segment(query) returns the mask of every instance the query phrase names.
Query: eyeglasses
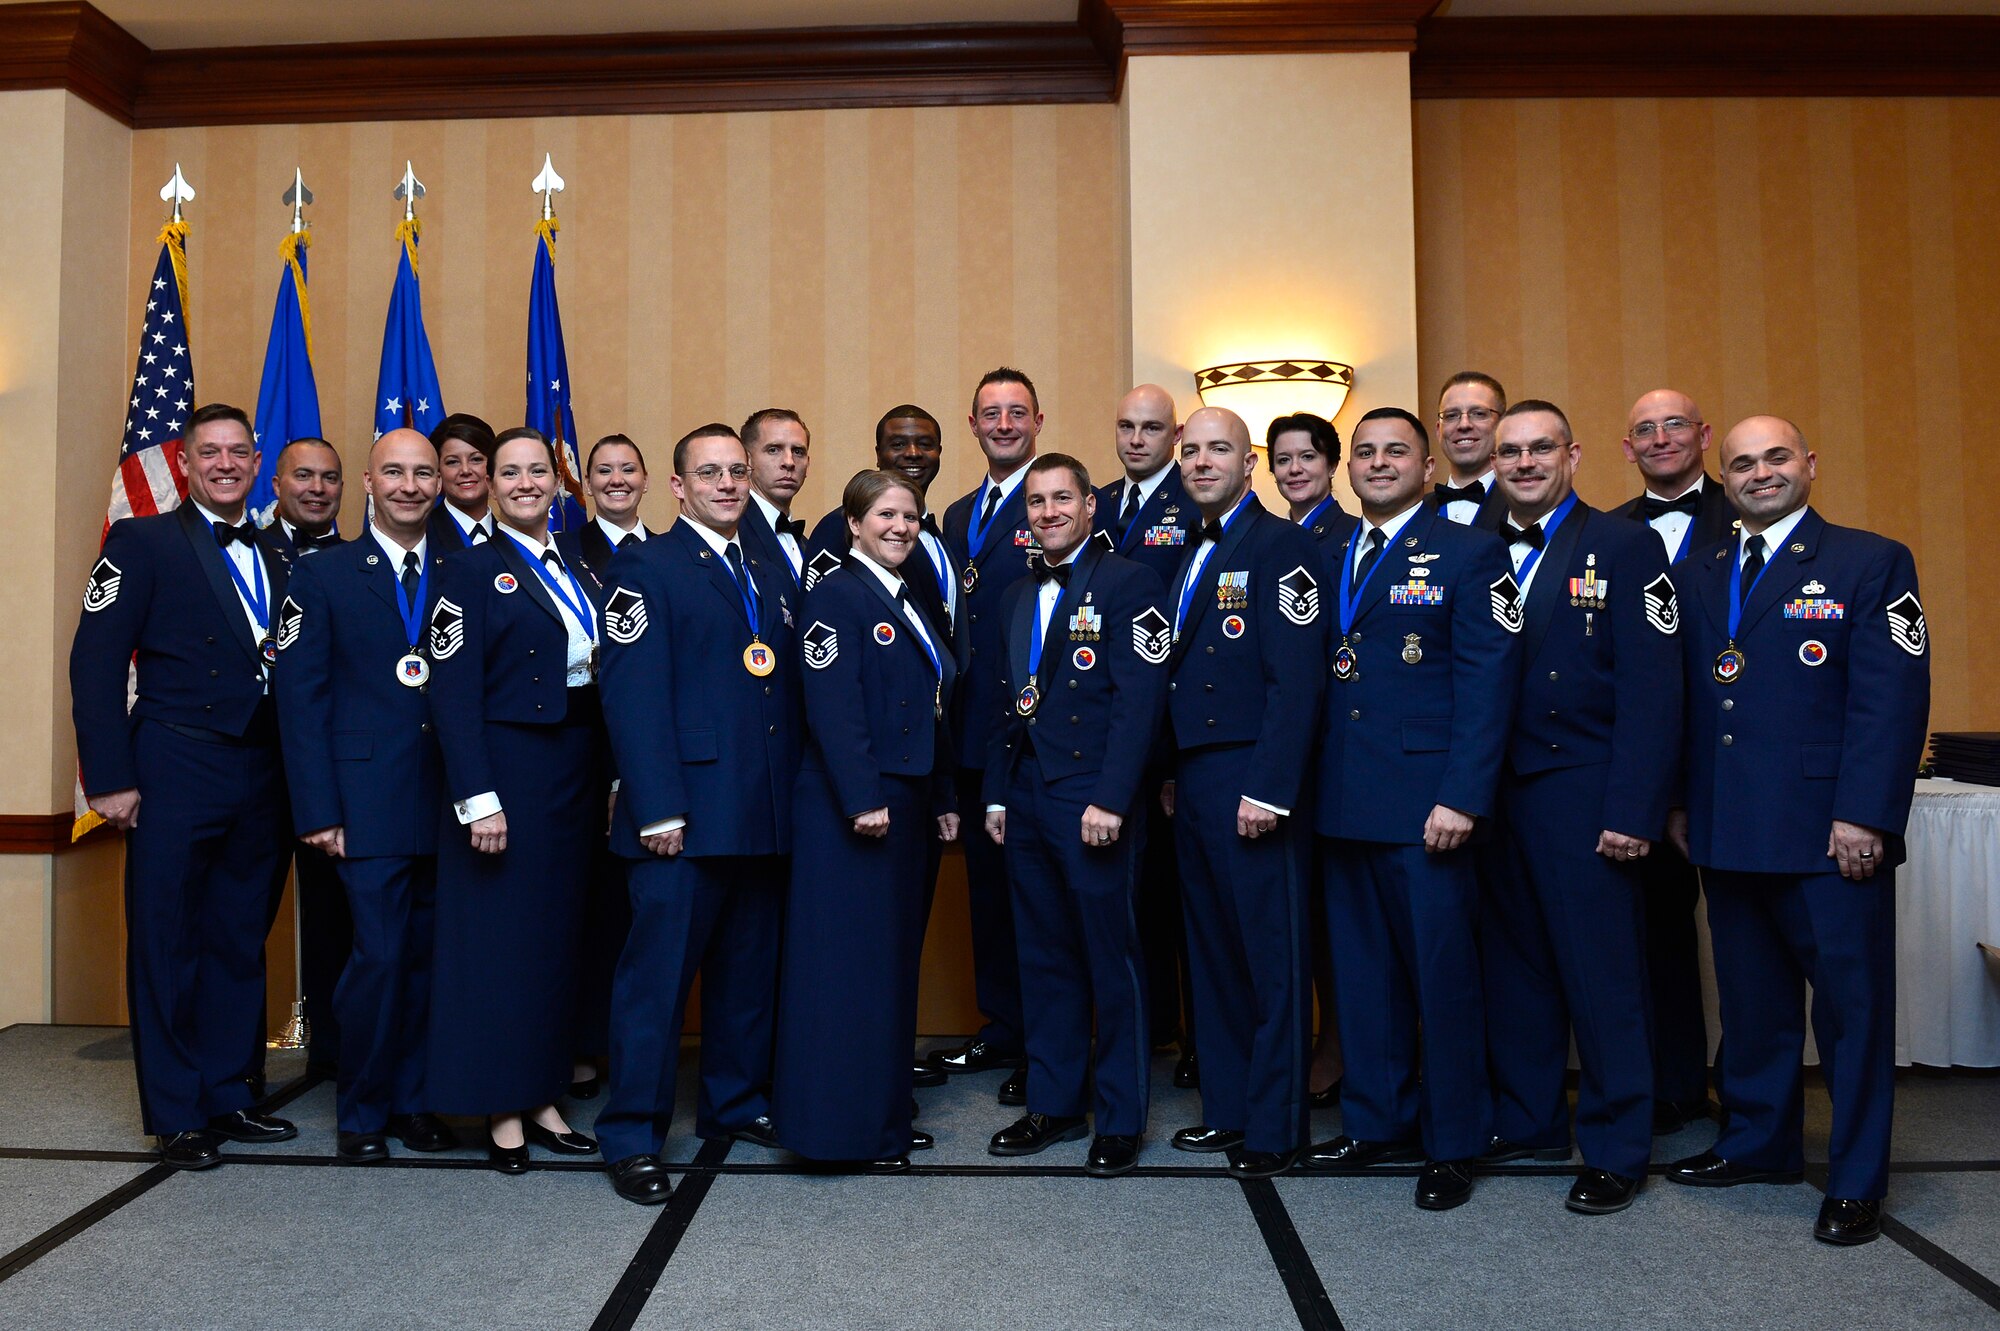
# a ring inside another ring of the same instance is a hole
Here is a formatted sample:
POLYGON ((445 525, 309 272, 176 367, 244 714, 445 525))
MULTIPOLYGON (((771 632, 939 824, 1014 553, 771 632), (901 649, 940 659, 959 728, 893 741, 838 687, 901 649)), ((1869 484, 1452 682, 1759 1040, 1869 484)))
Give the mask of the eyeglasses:
POLYGON ((1635 441, 1650 441, 1662 433, 1679 434, 1699 427, 1701 422, 1678 416, 1673 416, 1659 422, 1645 421, 1631 428, 1628 436, 1635 441))
POLYGON ((1549 458, 1565 446, 1554 440, 1543 439, 1525 447, 1518 445, 1502 445, 1495 449, 1495 456, 1502 461, 1517 461, 1525 455, 1539 461, 1549 458))
POLYGON ((1471 409, 1443 411, 1439 413, 1439 422, 1447 427, 1467 422, 1477 425, 1485 425, 1496 419, 1499 413, 1489 408, 1477 407, 1471 409))
POLYGON ((748 478, 750 471, 746 464, 732 464, 726 467, 716 464, 708 464, 695 469, 688 475, 704 484, 714 485, 725 473, 731 480, 742 481, 748 478))

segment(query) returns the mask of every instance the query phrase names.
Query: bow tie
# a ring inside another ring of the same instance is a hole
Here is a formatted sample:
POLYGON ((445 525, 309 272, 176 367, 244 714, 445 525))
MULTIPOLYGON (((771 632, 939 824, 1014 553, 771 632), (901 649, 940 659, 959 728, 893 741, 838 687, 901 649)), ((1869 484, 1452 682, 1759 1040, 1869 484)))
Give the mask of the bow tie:
POLYGON ((806 537, 806 524, 800 519, 786 517, 781 515, 776 521, 775 525, 777 533, 781 536, 789 534, 802 543, 806 537))
POLYGON ((1526 544, 1535 549, 1542 549, 1544 545, 1544 534, 1539 522, 1532 523, 1524 530, 1507 521, 1503 523, 1501 531, 1508 544, 1526 544))
POLYGON ((329 531, 316 537, 301 530, 295 533, 294 546, 301 552, 334 546, 340 544, 340 539, 336 533, 329 531))
POLYGON ((256 528, 249 521, 239 525, 218 522, 213 525, 219 547, 225 549, 233 542, 239 542, 254 549, 256 528))
POLYGON ((1218 520, 1212 520, 1203 524, 1200 533, 1200 540, 1218 544, 1223 534, 1223 524, 1218 520))
POLYGON ((1059 586, 1067 588, 1072 566, 1068 564, 1049 565, 1039 554, 1031 560, 1030 570, 1039 585, 1054 580, 1059 586))
POLYGON ((934 516, 930 513, 926 512, 919 521, 921 530, 928 533, 935 539, 942 540, 938 525, 934 516))
POLYGON ((1455 487, 1447 483, 1437 483, 1434 488, 1434 493, 1440 505, 1463 501, 1478 504, 1483 503, 1486 493, 1484 485, 1480 482, 1474 481, 1462 487, 1455 487))
POLYGON ((1673 500, 1662 500, 1649 493, 1641 498, 1639 516, 1641 521, 1650 522, 1665 515, 1678 512, 1693 516, 1699 512, 1701 493, 1697 488, 1673 500))

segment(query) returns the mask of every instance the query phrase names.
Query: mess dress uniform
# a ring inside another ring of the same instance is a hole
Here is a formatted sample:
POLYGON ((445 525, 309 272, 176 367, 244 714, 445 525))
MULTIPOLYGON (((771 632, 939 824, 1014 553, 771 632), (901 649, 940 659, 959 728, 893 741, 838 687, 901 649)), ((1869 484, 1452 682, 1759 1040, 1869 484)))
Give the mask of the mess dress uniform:
POLYGON ((171 513, 114 522, 88 580, 69 665, 81 784, 89 796, 136 788, 142 798, 136 826, 127 834, 125 877, 128 994, 144 1131, 163 1136, 202 1129, 210 1118, 246 1109, 261 1073, 264 1044, 264 942, 275 916, 292 842, 274 706, 267 685, 272 610, 285 596, 288 563, 268 538, 247 525, 231 528, 191 501, 171 513), (136 698, 127 712, 127 676, 136 669, 136 698))
MULTIPOLYGON (((935 516, 927 511, 921 519, 919 541, 927 566, 906 562, 904 582, 910 598, 927 617, 926 623, 948 644, 955 644, 960 596, 960 565, 944 543, 935 516)), ((806 543, 801 587, 808 592, 823 574, 838 566, 850 547, 850 535, 843 510, 836 508, 814 525, 806 543)))
POLYGON ((280 652, 274 683, 295 825, 304 832, 343 827, 345 856, 331 861, 355 942, 330 998, 343 1035, 338 1081, 338 1127, 344 1133, 381 1133, 390 1116, 428 1111, 425 1089, 441 768, 426 689, 429 668, 420 655, 428 612, 437 597, 443 559, 426 540, 409 552, 371 530, 359 540, 314 555, 297 566, 278 614, 276 639, 280 652))
POLYGON ((513 1112, 553 1102, 571 1083, 579 965, 590 851, 605 825, 606 783, 601 709, 594 679, 594 650, 603 590, 587 569, 554 568, 505 529, 491 540, 446 558, 428 623, 432 715, 443 757, 445 806, 440 818, 428 1098, 434 1112, 473 1115, 513 1112), (495 810, 507 814, 507 848, 495 855, 473 850, 466 826, 495 810))
POLYGON ((1306 1121, 1307 979, 1306 910, 1307 770, 1324 688, 1324 632, 1320 623, 1319 557, 1311 536, 1246 495, 1215 525, 1218 538, 1190 537, 1188 554, 1169 589, 1175 610, 1141 654, 1169 656, 1168 716, 1176 754, 1175 824, 1196 1012, 1204 1124, 1221 1132, 1241 1132, 1251 1153, 1286 1153, 1298 1148, 1306 1121), (1245 798, 1282 814, 1275 829, 1249 839, 1237 832, 1239 802, 1245 798))
POLYGON ((1010 589, 1002 616, 1003 687, 1016 703, 1007 723, 996 731, 985 771, 985 805, 1006 809, 1005 846, 1022 979, 1030 1112, 1060 1117, 1079 1116, 1092 1106, 1099 1134, 1141 1136, 1147 1119, 1149 1056, 1142 955, 1134 908, 1145 775, 1163 716, 1166 679, 1156 640, 1163 618, 1161 581, 1151 571, 1089 542, 1073 553, 1072 561, 1019 581, 1010 589), (1107 845, 1085 845, 1080 834, 1084 812, 1093 805, 1125 818, 1119 838, 1107 845))
POLYGON ((1490 464, 1485 474, 1461 487, 1455 487, 1446 482, 1438 482, 1425 499, 1434 511, 1450 521, 1479 530, 1498 532, 1507 518, 1507 509, 1504 497, 1500 492, 1495 471, 1490 464))
POLYGON ((954 810, 953 765, 945 719, 958 673, 895 576, 856 552, 808 591, 800 618, 808 742, 793 797, 793 862, 785 919, 772 1114, 781 1143, 804 1157, 835 1161, 886 1159, 904 1155, 911 1143, 911 1090, 918 982, 937 816, 954 810), (853 831, 853 818, 881 807, 890 811, 887 836, 870 838, 853 831))
POLYGON ((1479 893, 1472 844, 1433 854, 1423 847, 1425 822, 1437 804, 1491 820, 1518 677, 1520 610, 1505 548, 1495 536, 1448 520, 1427 502, 1380 526, 1363 521, 1340 552, 1327 721, 1319 758, 1316 829, 1321 838, 1323 885, 1346 1070, 1341 1095, 1344 1134, 1359 1141, 1415 1143, 1435 1162, 1469 1161, 1487 1149, 1491 1117, 1476 925, 1479 893))
POLYGON ((1533 528, 1542 546, 1523 545, 1522 672, 1501 792, 1503 867, 1490 884, 1480 926, 1496 1136, 1521 1146, 1569 1154, 1569 1111, 1564 1082, 1573 1030, 1580 1064, 1575 1133, 1586 1166, 1641 1179, 1650 1160, 1653 1098, 1644 943, 1644 879, 1635 860, 1610 860, 1596 851, 1603 830, 1663 843, 1681 735, 1679 609, 1661 545, 1644 527, 1592 510, 1573 495, 1533 528))
POLYGON ((612 1006, 611 1095, 595 1126, 607 1161, 660 1151, 672 1117, 684 1008, 698 970, 703 984, 697 1133, 723 1136, 768 1113, 782 909, 792 837, 791 801, 803 726, 793 597, 783 573, 685 515, 664 534, 629 549, 617 560, 605 615, 604 704, 621 782, 611 845, 628 867, 632 927, 618 963, 612 1006), (640 838, 684 828, 683 848, 671 857, 651 853, 640 838))
POLYGON ((1929 642, 1911 552, 1897 541, 1829 523, 1808 506, 1753 538, 1748 533, 1696 555, 1684 581, 1683 643, 1687 691, 1686 798, 1691 860, 1703 870, 1723 1028, 1721 1094, 1728 1119, 1713 1152, 1734 1166, 1792 1174, 1803 1168, 1803 1053, 1806 983, 1813 987, 1812 1020, 1832 1110, 1827 1197, 1871 1201, 1885 1196, 1894 1090, 1895 994, 1894 867, 1899 864, 1930 702, 1929 642), (1856 882, 1841 877, 1827 849, 1834 819, 1880 830, 1885 844, 1874 877, 1856 882), (1756 539, 1763 568, 1743 572, 1756 539))

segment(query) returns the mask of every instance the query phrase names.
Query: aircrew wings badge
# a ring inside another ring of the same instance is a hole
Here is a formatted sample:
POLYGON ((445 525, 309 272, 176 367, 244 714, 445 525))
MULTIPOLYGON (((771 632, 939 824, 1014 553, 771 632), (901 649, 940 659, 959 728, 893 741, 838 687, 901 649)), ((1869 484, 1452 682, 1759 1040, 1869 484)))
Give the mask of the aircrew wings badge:
POLYGON ((107 559, 101 558, 92 569, 84 591, 83 608, 85 612, 96 612, 110 607, 117 598, 122 579, 122 571, 107 559))
POLYGON ((1510 633, 1518 634, 1523 626, 1523 616, 1518 585, 1512 573, 1506 573, 1490 584, 1491 613, 1496 623, 1510 633))
POLYGON ((808 667, 816 670, 825 669, 837 659, 839 645, 837 630, 821 621, 815 621, 804 633, 801 640, 805 662, 808 667))
POLYGON ((433 610, 428 628, 428 645, 431 658, 435 661, 442 661, 454 655, 463 644, 465 635, 464 614, 462 608, 447 598, 441 598, 433 610))
POLYGON ((1668 574, 1661 573, 1643 589, 1644 611, 1648 623, 1662 634, 1672 636, 1677 632, 1679 621, 1676 592, 1668 574))
POLYGON ((628 588, 619 587, 613 591, 605 604, 604 617, 605 635, 614 643, 628 645, 637 641, 645 633, 649 622, 645 601, 642 595, 628 588))
POLYGON ((1886 607, 1892 642, 1909 655, 1920 657, 1926 654, 1928 640, 1927 627, 1920 602, 1913 592, 1906 593, 1886 607))
POLYGON ((1158 608, 1149 606, 1135 617, 1132 623, 1132 635, 1135 654, 1143 661, 1156 665, 1165 664, 1172 644, 1172 625, 1158 608))
POLYGON ((807 562, 804 569, 803 590, 810 591, 823 578, 843 564, 841 558, 830 550, 822 549, 807 562))
POLYGON ((303 616, 302 608, 292 597, 287 596, 281 605, 274 630, 274 642, 278 651, 286 650, 297 641, 302 624, 303 616))
POLYGON ((1316 618, 1319 608, 1319 591, 1316 581, 1302 564, 1282 577, 1278 584, 1280 613, 1289 621, 1300 626, 1310 625, 1316 618))

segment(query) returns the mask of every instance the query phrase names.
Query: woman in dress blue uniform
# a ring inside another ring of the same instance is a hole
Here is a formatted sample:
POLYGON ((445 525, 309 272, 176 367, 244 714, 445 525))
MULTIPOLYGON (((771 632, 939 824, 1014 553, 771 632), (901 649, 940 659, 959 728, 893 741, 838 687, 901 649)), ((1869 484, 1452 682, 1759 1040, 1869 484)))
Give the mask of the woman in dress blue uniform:
POLYGON ((911 1088, 920 956, 927 915, 930 841, 955 839, 959 828, 952 790, 953 763, 943 719, 957 670, 903 587, 899 569, 918 544, 922 498, 905 475, 877 470, 856 476, 844 491, 843 510, 852 541, 850 557, 815 584, 803 603, 801 646, 809 743, 794 794, 794 851, 778 1007, 773 1116, 781 1143, 804 1157, 826 1161, 869 1161, 886 1168, 906 1167, 913 1140, 911 1088))
POLYGON ((557 485, 554 452, 538 432, 521 428, 501 434, 492 457, 492 492, 498 520, 496 538, 447 558, 425 640, 433 671, 430 698, 445 768, 447 796, 438 856, 430 1089, 436 1112, 489 1116, 490 1158, 503 1173, 525 1172, 528 1141, 562 1154, 590 1154, 595 1141, 571 1131, 552 1102, 570 1086, 580 950, 591 846, 605 825, 605 748, 594 676, 602 591, 589 570, 562 559, 549 539, 548 520, 557 485))

